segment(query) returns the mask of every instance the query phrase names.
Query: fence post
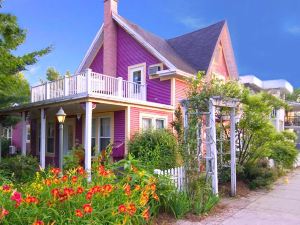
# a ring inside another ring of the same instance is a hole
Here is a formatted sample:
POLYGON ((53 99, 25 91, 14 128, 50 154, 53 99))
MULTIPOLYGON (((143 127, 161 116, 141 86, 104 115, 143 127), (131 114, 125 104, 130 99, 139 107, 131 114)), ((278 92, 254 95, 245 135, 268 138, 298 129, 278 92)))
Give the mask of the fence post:
POLYGON ((47 99, 45 100, 50 99, 50 87, 49 82, 46 82, 45 87, 45 99, 47 99))
POLYGON ((117 89, 118 97, 121 98, 123 97, 123 78, 121 77, 116 78, 118 79, 117 81, 117 85, 118 91, 117 89))
POLYGON ((69 77, 65 76, 64 77, 64 96, 68 96, 69 94, 69 77))
POLYGON ((86 68, 86 93, 88 94, 92 93, 91 82, 91 76, 92 70, 88 68, 87 70, 86 68))

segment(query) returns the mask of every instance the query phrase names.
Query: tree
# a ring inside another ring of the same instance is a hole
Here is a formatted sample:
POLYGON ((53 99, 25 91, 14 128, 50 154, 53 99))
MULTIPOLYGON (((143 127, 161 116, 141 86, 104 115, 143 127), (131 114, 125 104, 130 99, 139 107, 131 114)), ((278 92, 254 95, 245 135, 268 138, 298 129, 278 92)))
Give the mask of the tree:
POLYGON ((293 93, 288 95, 287 94, 286 100, 290 101, 299 102, 300 102, 300 88, 296 88, 298 89, 295 89, 293 93))
POLYGON ((61 77, 60 73, 56 70, 55 69, 54 67, 50 67, 47 69, 46 76, 48 81, 54 81, 60 79, 61 77))
POLYGON ((37 63, 38 59, 42 56, 50 52, 51 48, 52 47, 48 47, 41 50, 35 51, 21 55, 15 55, 14 52, 21 44, 23 44, 26 38, 26 31, 19 27, 16 16, 9 14, 0 13, 0 78, 1 82, 0 99, 0 107, 5 107, 9 106, 14 103, 19 104, 23 103, 28 102, 29 98, 29 87, 28 83, 24 77, 20 73, 25 70, 27 66, 37 63))

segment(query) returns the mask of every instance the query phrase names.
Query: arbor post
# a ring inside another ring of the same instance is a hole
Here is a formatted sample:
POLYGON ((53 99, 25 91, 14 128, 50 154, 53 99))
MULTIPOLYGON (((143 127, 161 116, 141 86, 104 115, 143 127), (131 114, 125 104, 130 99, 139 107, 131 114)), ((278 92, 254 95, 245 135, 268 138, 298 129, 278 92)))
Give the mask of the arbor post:
POLYGON ((236 123, 235 112, 235 108, 231 108, 230 117, 230 146, 231 152, 230 150, 231 160, 231 195, 233 198, 236 194, 236 135, 235 131, 236 123))

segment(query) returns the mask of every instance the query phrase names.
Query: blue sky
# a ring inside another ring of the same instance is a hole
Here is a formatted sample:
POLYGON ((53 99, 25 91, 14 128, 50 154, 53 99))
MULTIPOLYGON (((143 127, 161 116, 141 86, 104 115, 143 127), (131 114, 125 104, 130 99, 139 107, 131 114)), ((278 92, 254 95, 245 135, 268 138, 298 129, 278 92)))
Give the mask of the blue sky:
MULTIPOLYGON (((300 87, 299 53, 300 49, 300 0, 294 0, 162 0, 119 0, 119 13, 126 18, 146 29, 164 38, 168 38, 192 31, 211 24, 220 20, 227 19, 240 74, 255 74, 262 79, 286 79, 296 87, 300 87)), ((103 19, 103 0, 5 0, 1 12, 8 12, 17 16, 21 26, 27 30, 27 40, 23 46, 18 49, 18 54, 42 48, 51 45, 55 46, 53 52, 43 58, 25 73, 31 84, 37 83, 40 79, 44 79, 47 67, 52 66, 62 73, 68 70, 74 73, 101 24, 103 19)))

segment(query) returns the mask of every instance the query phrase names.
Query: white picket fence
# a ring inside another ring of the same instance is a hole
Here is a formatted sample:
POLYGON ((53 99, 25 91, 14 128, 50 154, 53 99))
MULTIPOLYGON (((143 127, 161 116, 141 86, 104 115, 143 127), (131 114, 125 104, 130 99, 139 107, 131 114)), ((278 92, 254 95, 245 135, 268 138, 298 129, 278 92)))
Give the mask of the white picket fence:
POLYGON ((182 167, 172 168, 173 169, 163 170, 155 169, 154 172, 155 174, 162 175, 170 177, 172 181, 178 190, 181 191, 185 190, 186 184, 186 176, 185 169, 182 165, 182 167))

